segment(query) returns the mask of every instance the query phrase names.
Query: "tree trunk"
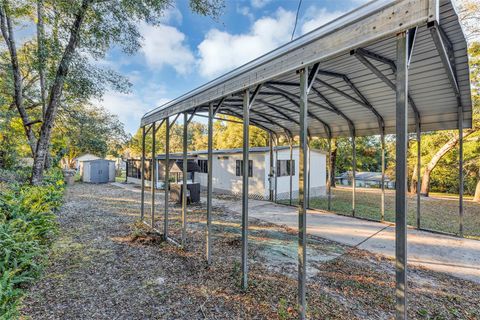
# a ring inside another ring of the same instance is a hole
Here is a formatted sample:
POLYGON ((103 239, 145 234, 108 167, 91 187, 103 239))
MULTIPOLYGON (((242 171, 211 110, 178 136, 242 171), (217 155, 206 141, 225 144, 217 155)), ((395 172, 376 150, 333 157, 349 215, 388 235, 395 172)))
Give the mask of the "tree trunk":
POLYGON ((418 167, 416 162, 414 168, 412 175, 412 177, 410 183, 410 193, 415 194, 417 191, 417 177, 418 167))
POLYGON ((480 170, 477 178, 477 182, 474 196, 473 201, 476 202, 480 203, 480 170))
MULTIPOLYGON (((428 197, 429 193, 430 183, 430 179, 431 173, 437 165, 443 156, 456 146, 459 141, 459 136, 455 136, 454 138, 450 139, 447 143, 442 146, 432 158, 425 168, 424 173, 422 178, 421 189, 420 193, 424 196, 428 197)), ((463 138, 464 138, 473 133, 476 130, 465 130, 463 134, 463 138)))
POLYGON ((331 151, 329 155, 329 164, 330 168, 329 169, 331 173, 329 178, 330 178, 327 182, 327 188, 330 187, 334 187, 336 186, 335 181, 335 165, 336 161, 337 151, 338 144, 336 139, 332 139, 332 143, 333 142, 331 151))
POLYGON ((50 144, 51 134, 62 93, 64 82, 69 70, 69 67, 72 60, 79 41, 80 33, 82 24, 91 1, 92 0, 83 0, 82 5, 77 14, 71 30, 69 41, 63 55, 57 70, 55 78, 49 94, 49 101, 47 106, 38 141, 33 165, 31 182, 35 185, 41 183, 43 179, 43 175, 47 153, 50 144))
POLYGON ((0 26, 1 32, 9 51, 14 83, 14 101, 21 118, 30 149, 33 157, 35 156, 36 138, 32 130, 32 124, 35 123, 30 120, 23 103, 23 88, 21 71, 19 65, 15 41, 9 9, 7 0, 0 5, 0 26))
POLYGON ((42 109, 42 119, 46 118, 45 117, 46 108, 45 85, 45 60, 46 54, 44 46, 44 24, 43 19, 44 11, 43 0, 37 0, 37 44, 38 66, 40 85, 42 109))

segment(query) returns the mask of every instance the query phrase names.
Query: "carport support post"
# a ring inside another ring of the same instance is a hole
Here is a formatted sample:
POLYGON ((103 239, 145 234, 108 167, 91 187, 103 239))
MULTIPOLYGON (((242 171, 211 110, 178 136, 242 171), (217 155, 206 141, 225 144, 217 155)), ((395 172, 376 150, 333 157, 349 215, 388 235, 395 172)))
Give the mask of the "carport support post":
POLYGON ((241 268, 242 274, 241 284, 243 289, 248 288, 248 193, 249 189, 248 184, 249 182, 248 178, 249 168, 249 116, 250 96, 249 89, 244 90, 243 103, 243 168, 242 177, 243 181, 242 188, 242 264, 241 268))
POLYGON ((275 143, 275 162, 274 160, 275 166, 274 174, 275 180, 275 184, 274 189, 275 187, 274 193, 275 203, 279 202, 278 201, 278 183, 278 154, 279 142, 279 138, 280 137, 276 136, 275 143))
POLYGON ((145 188, 145 141, 145 137, 146 133, 145 126, 143 126, 142 129, 142 147, 141 168, 141 218, 142 222, 144 220, 144 216, 145 188))
POLYGON ((407 114, 408 110, 408 102, 407 97, 408 93, 407 42, 407 33, 403 32, 397 35, 397 54, 396 93, 396 191, 395 205, 396 210, 395 217, 396 228, 395 226, 396 288, 396 320, 407 319, 407 299, 406 295, 407 291, 406 273, 407 261, 407 228, 406 224, 407 204, 407 182, 406 178, 407 168, 407 157, 408 137, 407 126, 408 118, 407 114))
POLYGON ((290 137, 289 140, 290 157, 289 161, 290 161, 289 184, 289 205, 292 205, 293 189, 293 173, 294 169, 293 160, 293 137, 290 137))
POLYGON ((463 160, 463 109, 461 105, 458 108, 458 119, 459 141, 459 236, 463 238, 463 228, 464 212, 463 203, 464 183, 463 160))
POLYGON ((155 204, 155 185, 156 179, 155 175, 156 171, 156 155, 155 157, 156 149, 156 136, 155 138, 156 130, 156 124, 155 121, 152 125, 152 144, 151 157, 152 155, 151 172, 151 227, 154 228, 154 224, 155 204))
POLYGON ((310 198, 311 180, 311 154, 310 139, 308 139, 308 145, 307 143, 308 149, 308 155, 307 174, 307 208, 310 208, 310 198))
POLYGON ((273 167, 274 161, 273 156, 274 158, 273 147, 273 137, 272 133, 269 133, 269 201, 273 202, 274 195, 273 184, 273 167))
POLYGON ((165 143, 165 182, 164 186, 165 190, 165 194, 164 217, 164 236, 165 240, 168 239, 168 215, 169 193, 169 157, 169 152, 170 146, 169 148, 170 138, 170 124, 169 117, 167 117, 165 121, 166 128, 165 143))
POLYGON ((417 119, 416 124, 416 128, 417 150, 417 191, 416 198, 417 202, 416 219, 416 224, 418 229, 420 229, 421 225, 421 200, 420 196, 421 182, 421 129, 419 119, 417 119))
POLYGON ((188 116, 187 112, 184 112, 183 138, 183 165, 182 197, 182 226, 181 239, 182 247, 185 248, 186 244, 186 235, 187 213, 187 168, 188 164, 187 153, 187 146, 188 120, 188 116))
POLYGON ((384 221, 385 217, 385 136, 384 131, 382 128, 381 137, 381 188, 381 221, 384 221))
POLYGON ((327 197, 328 195, 327 204, 327 210, 330 211, 331 209, 331 194, 332 174, 332 158, 331 141, 331 137, 329 137, 328 140, 328 179, 327 184, 328 188, 327 193, 328 191, 327 197))
POLYGON ((357 169, 356 152, 356 139, 355 135, 352 135, 351 140, 352 138, 352 216, 355 216, 355 212, 356 192, 356 173, 357 169))
POLYGON ((300 131, 299 136, 300 140, 299 157, 299 186, 298 227, 298 301, 300 318, 305 320, 306 314, 306 239, 306 228, 307 224, 306 217, 307 205, 305 192, 308 186, 307 183, 307 170, 308 160, 307 156, 308 142, 308 105, 307 90, 308 86, 307 79, 307 68, 304 68, 299 71, 300 77, 300 131))
POLYGON ((210 265, 211 263, 211 225, 212 203, 213 179, 213 171, 212 173, 213 166, 212 162, 213 160, 213 156, 212 152, 213 146, 213 104, 210 102, 208 112, 208 145, 207 168, 207 176, 208 180, 207 187, 207 219, 206 242, 206 256, 207 264, 210 265))

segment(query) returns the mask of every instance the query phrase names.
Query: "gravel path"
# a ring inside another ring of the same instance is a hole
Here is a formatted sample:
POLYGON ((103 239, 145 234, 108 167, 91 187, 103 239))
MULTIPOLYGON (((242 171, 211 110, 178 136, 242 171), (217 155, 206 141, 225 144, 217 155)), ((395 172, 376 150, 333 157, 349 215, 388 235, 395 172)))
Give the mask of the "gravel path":
MULTIPOLYGON (((186 251, 163 242, 139 223, 135 223, 139 210, 139 193, 109 185, 77 184, 67 189, 66 201, 58 217, 61 232, 50 254, 50 264, 46 269, 42 278, 33 285, 23 303, 23 316, 34 319, 288 319, 297 317, 295 309, 296 291, 296 256, 295 233, 286 228, 251 219, 249 260, 250 264, 250 286, 246 292, 240 289, 240 251, 239 216, 223 208, 215 208, 214 227, 213 266, 207 267, 203 258, 204 244, 204 209, 201 205, 189 207, 188 243, 186 251)), ((394 274, 391 260, 320 238, 310 237, 309 242, 309 314, 311 319, 389 319, 394 313, 394 274)), ((480 302, 480 289, 478 285, 420 269, 411 268, 409 318, 477 319, 480 302)), ((180 234, 179 207, 171 203, 171 235, 178 239, 180 234)), ((160 194, 157 200, 159 213, 164 205, 160 194)), ((158 220, 156 225, 161 226, 162 221, 158 220)))

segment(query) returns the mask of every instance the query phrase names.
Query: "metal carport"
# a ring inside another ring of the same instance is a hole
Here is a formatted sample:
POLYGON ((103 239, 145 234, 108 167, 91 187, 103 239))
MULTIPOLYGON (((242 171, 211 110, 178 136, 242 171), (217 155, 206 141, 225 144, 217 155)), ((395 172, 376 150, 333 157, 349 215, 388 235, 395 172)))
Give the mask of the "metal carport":
MULTIPOLYGON (((298 261, 298 300, 301 318, 305 318, 306 248, 306 233, 308 138, 315 136, 329 139, 342 136, 351 137, 353 145, 353 172, 355 172, 355 136, 380 134, 383 143, 385 134, 396 134, 396 318, 406 318, 406 210, 407 137, 409 132, 415 132, 418 140, 422 131, 458 129, 461 137, 462 129, 472 125, 472 108, 470 92, 467 44, 451 0, 375 0, 365 5, 176 99, 145 114, 142 119, 143 137, 151 130, 153 135, 163 123, 169 128, 183 112, 185 138, 189 122, 195 114, 208 112, 209 182, 207 197, 207 261, 210 262, 210 230, 212 199, 211 159, 213 121, 219 114, 235 116, 244 123, 243 172, 248 172, 249 123, 269 132, 272 139, 284 134, 290 141, 293 136, 299 136, 300 141, 298 261)), ((242 246, 242 285, 247 288, 248 212, 248 175, 243 176, 242 246)), ((463 178, 462 141, 460 141, 459 169, 460 173, 459 233, 462 234, 462 209, 463 178)), ((186 202, 184 198, 182 213, 182 245, 186 244, 186 202)), ((165 205, 164 234, 168 239, 168 209, 165 205)), ((417 212, 417 227, 420 227, 420 208, 417 212)), ((187 155, 186 139, 184 139, 184 160, 187 155)), ((152 204, 156 189, 152 187, 152 204)), ((152 226, 155 209, 152 205, 152 226)), ((144 196, 142 191, 142 220, 144 196)), ((167 129, 167 155, 169 134, 167 129)), ((164 195, 168 200, 168 187, 164 195)), ((155 138, 152 152, 154 157, 155 138)))

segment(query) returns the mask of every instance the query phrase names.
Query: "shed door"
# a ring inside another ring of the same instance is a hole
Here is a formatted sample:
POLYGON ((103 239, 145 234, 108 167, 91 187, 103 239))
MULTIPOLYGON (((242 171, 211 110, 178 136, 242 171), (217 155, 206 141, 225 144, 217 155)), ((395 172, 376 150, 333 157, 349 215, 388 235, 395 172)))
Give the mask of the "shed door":
POLYGON ((90 182, 93 183, 99 183, 100 181, 100 163, 97 161, 94 161, 90 162, 90 182))
POLYGON ((100 175, 101 183, 107 183, 109 180, 109 162, 107 161, 101 161, 100 164, 100 175))

